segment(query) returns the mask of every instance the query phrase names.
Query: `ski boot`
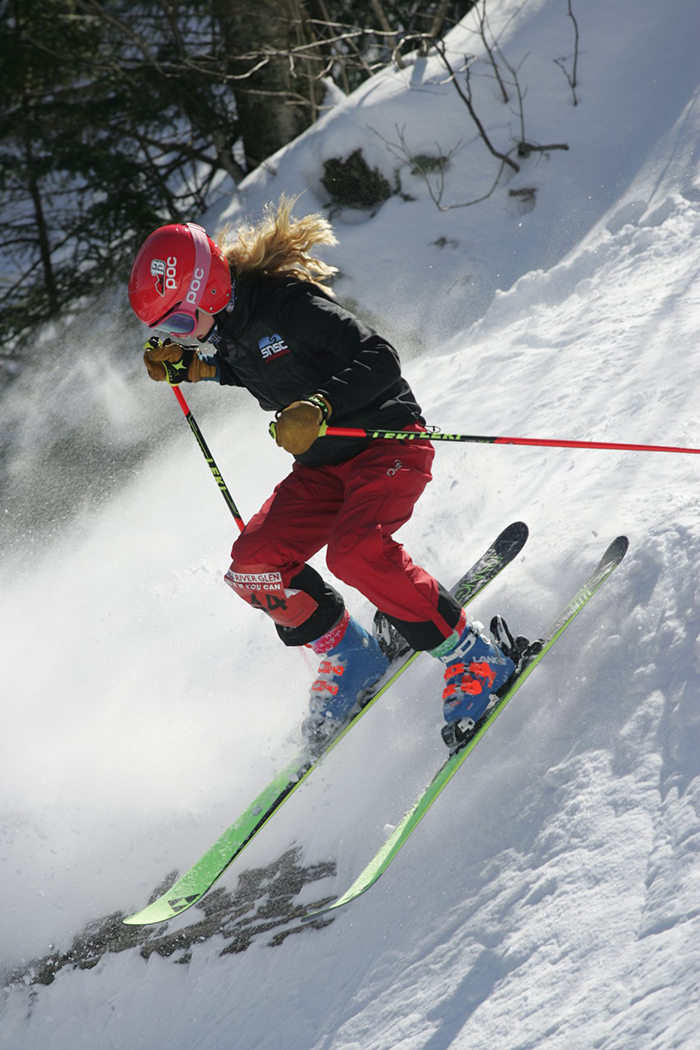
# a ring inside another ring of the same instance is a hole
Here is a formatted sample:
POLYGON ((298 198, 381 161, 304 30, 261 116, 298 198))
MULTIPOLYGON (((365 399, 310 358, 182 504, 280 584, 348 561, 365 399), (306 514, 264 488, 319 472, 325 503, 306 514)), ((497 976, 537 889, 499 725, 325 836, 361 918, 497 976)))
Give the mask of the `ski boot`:
POLYGON ((322 657, 316 678, 310 689, 309 715, 302 724, 302 732, 311 754, 319 754, 372 696, 373 688, 389 667, 390 662, 375 638, 345 612, 340 624, 310 646, 322 657))
POLYGON ((504 647, 494 644, 484 632, 483 624, 469 621, 464 612, 453 635, 431 653, 446 665, 443 704, 446 725, 442 729, 443 740, 452 753, 460 749, 473 734, 477 724, 516 670, 517 660, 516 644, 502 618, 494 618, 503 629, 498 642, 504 641, 504 647))
POLYGON ((374 617, 372 632, 378 643, 381 650, 388 658, 391 664, 398 661, 412 650, 410 645, 389 620, 385 613, 377 610, 374 617))

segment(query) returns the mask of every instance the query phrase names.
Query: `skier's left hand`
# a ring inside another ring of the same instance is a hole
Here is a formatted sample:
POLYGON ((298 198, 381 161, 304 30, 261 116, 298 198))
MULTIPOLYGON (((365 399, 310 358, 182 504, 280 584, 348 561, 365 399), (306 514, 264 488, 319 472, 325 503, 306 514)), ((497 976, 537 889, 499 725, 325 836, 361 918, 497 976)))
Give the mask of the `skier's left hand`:
POLYGON ((320 408, 308 401, 296 401, 280 412, 276 424, 276 444, 295 456, 301 455, 309 449, 319 435, 319 429, 323 420, 323 414, 320 408))

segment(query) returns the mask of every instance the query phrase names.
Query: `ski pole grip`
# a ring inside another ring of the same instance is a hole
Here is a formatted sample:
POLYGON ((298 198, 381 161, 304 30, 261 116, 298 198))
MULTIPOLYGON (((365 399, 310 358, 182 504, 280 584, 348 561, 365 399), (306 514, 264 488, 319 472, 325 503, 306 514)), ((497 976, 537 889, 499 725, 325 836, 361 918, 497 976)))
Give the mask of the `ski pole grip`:
MULTIPOLYGON (((269 423, 268 431, 273 440, 277 441, 277 421, 274 420, 269 423)), ((324 421, 319 427, 318 437, 324 437, 328 428, 328 424, 324 421)))

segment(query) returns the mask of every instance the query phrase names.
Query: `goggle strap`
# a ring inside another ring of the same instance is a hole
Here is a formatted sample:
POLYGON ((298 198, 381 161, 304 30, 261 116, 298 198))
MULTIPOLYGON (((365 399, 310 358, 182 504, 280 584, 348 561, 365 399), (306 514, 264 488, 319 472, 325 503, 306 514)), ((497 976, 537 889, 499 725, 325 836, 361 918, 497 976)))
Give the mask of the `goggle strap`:
POLYGON ((195 272, 201 269, 203 273, 199 287, 195 294, 195 303, 187 303, 187 306, 192 306, 193 311, 197 309, 206 289, 211 266, 211 251, 207 234, 201 226, 188 221, 186 225, 192 236, 195 248, 195 272))

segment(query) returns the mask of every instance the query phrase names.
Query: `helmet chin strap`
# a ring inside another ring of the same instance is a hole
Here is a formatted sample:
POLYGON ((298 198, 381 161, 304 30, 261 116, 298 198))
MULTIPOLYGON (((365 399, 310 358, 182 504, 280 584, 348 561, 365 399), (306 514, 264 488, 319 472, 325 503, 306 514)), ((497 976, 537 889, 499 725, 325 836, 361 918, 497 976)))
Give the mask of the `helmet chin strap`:
MULTIPOLYGON (((235 306, 236 296, 236 280, 233 274, 231 276, 231 291, 229 300, 224 309, 226 320, 233 310, 235 306)), ((214 325, 205 340, 217 347, 221 339, 221 334, 218 323, 215 321, 214 325)), ((221 324, 226 324, 225 319, 221 324)))
POLYGON ((198 313, 198 317, 207 318, 211 321, 211 326, 205 334, 196 337, 199 342, 209 342, 212 333, 216 327, 216 323, 213 316, 200 307, 198 313))

